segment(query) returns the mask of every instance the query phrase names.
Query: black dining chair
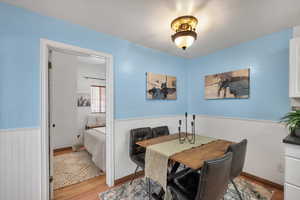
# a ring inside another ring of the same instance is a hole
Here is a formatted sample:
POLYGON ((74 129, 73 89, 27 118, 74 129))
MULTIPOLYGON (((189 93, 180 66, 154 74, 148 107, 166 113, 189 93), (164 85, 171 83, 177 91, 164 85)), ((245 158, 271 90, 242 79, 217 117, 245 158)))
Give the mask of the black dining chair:
POLYGON ((145 167, 145 148, 142 147, 136 144, 138 142, 144 140, 153 138, 153 136, 152 131, 150 127, 144 127, 146 128, 142 128, 132 129, 130 132, 130 137, 129 154, 131 159, 137 166, 135 170, 134 175, 130 183, 131 185, 135 178, 138 170, 140 168, 144 169, 145 167))
POLYGON ((241 194, 236 185, 234 181, 234 178, 238 177, 241 173, 243 170, 244 165, 245 161, 247 145, 247 139, 245 139, 240 142, 241 143, 231 144, 229 147, 227 151, 228 152, 232 152, 233 154, 232 163, 231 167, 230 180, 234 187, 240 199, 242 200, 242 198, 241 194))
POLYGON ((170 188, 171 193, 174 200, 219 200, 223 198, 225 193, 227 189, 230 178, 230 174, 232 159, 232 153, 228 151, 222 158, 206 161, 205 161, 203 166, 200 172, 195 171, 184 173, 180 176, 176 177, 173 181, 169 183, 168 187, 170 188))
POLYGON ((153 128, 152 127, 153 137, 157 137, 171 134, 169 133, 169 129, 168 126, 162 126, 153 128))

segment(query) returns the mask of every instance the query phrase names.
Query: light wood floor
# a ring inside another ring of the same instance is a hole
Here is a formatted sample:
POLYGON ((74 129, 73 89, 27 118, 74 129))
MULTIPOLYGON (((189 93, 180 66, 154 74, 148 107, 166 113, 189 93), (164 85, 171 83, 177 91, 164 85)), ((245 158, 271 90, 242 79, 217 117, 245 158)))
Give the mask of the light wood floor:
MULTIPOLYGON (((105 184, 106 178, 104 174, 103 176, 99 176, 80 183, 65 187, 54 191, 54 199, 57 200, 99 200, 98 195, 100 193, 109 189, 109 187, 105 184)), ((254 182, 267 188, 275 192, 274 193, 272 200, 283 200, 283 191, 272 186, 268 184, 260 182, 252 178, 243 176, 242 177, 250 181, 254 182)), ((55 156, 70 152, 72 150, 68 149, 63 151, 55 152, 54 154, 55 156)), ((126 178, 119 181, 118 182, 115 187, 124 183, 130 179, 126 178)))

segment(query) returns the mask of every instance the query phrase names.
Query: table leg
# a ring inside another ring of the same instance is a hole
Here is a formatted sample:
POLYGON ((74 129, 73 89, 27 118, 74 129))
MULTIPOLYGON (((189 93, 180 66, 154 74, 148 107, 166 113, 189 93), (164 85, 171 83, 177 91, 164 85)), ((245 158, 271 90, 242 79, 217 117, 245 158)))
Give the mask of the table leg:
POLYGON ((171 170, 170 175, 174 175, 178 169, 180 165, 180 163, 176 162, 173 166, 171 170))
POLYGON ((149 200, 151 200, 151 183, 150 178, 147 178, 148 186, 148 194, 149 200))
MULTIPOLYGON (((165 192, 163 188, 162 187, 159 193, 160 194, 157 194, 153 193, 152 196, 155 200, 163 200, 164 198, 164 196, 165 192)), ((176 162, 172 167, 171 171, 168 173, 168 177, 170 177, 174 175, 177 171, 180 165, 180 163, 176 162)), ((167 178, 167 183, 172 180, 169 180, 169 179, 170 178, 167 178)))

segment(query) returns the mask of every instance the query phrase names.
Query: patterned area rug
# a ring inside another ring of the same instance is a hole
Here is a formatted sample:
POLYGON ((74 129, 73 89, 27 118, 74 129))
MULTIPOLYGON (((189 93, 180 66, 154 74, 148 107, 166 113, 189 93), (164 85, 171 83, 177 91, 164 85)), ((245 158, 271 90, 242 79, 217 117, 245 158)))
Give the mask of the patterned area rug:
POLYGON ((90 155, 85 150, 78 152, 73 152, 56 156, 54 156, 54 190, 57 189, 70 185, 81 182, 94 177, 105 174, 93 163, 93 162, 90 155))
MULTIPOLYGON (((132 185, 126 183, 118 187, 113 188, 107 191, 100 194, 99 195, 100 200, 148 200, 147 185, 145 179, 141 178, 135 180, 132 185)), ((236 178, 235 181, 241 193, 244 200, 271 200, 273 192, 259 185, 249 182, 242 178, 236 178)), ((225 197, 225 200, 240 200, 232 184, 229 184, 228 190, 224 197, 225 197)), ((151 190, 157 193, 159 192, 160 188, 156 183, 152 183, 151 190)))

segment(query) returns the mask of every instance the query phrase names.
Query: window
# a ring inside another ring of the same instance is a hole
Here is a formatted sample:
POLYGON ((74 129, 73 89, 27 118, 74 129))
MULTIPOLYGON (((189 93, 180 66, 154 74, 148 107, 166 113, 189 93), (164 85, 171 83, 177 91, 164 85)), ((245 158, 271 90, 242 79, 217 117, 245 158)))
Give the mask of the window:
POLYGON ((105 86, 91 86, 91 112, 96 113, 104 113, 105 111, 106 106, 105 104, 106 94, 106 90, 105 86))

